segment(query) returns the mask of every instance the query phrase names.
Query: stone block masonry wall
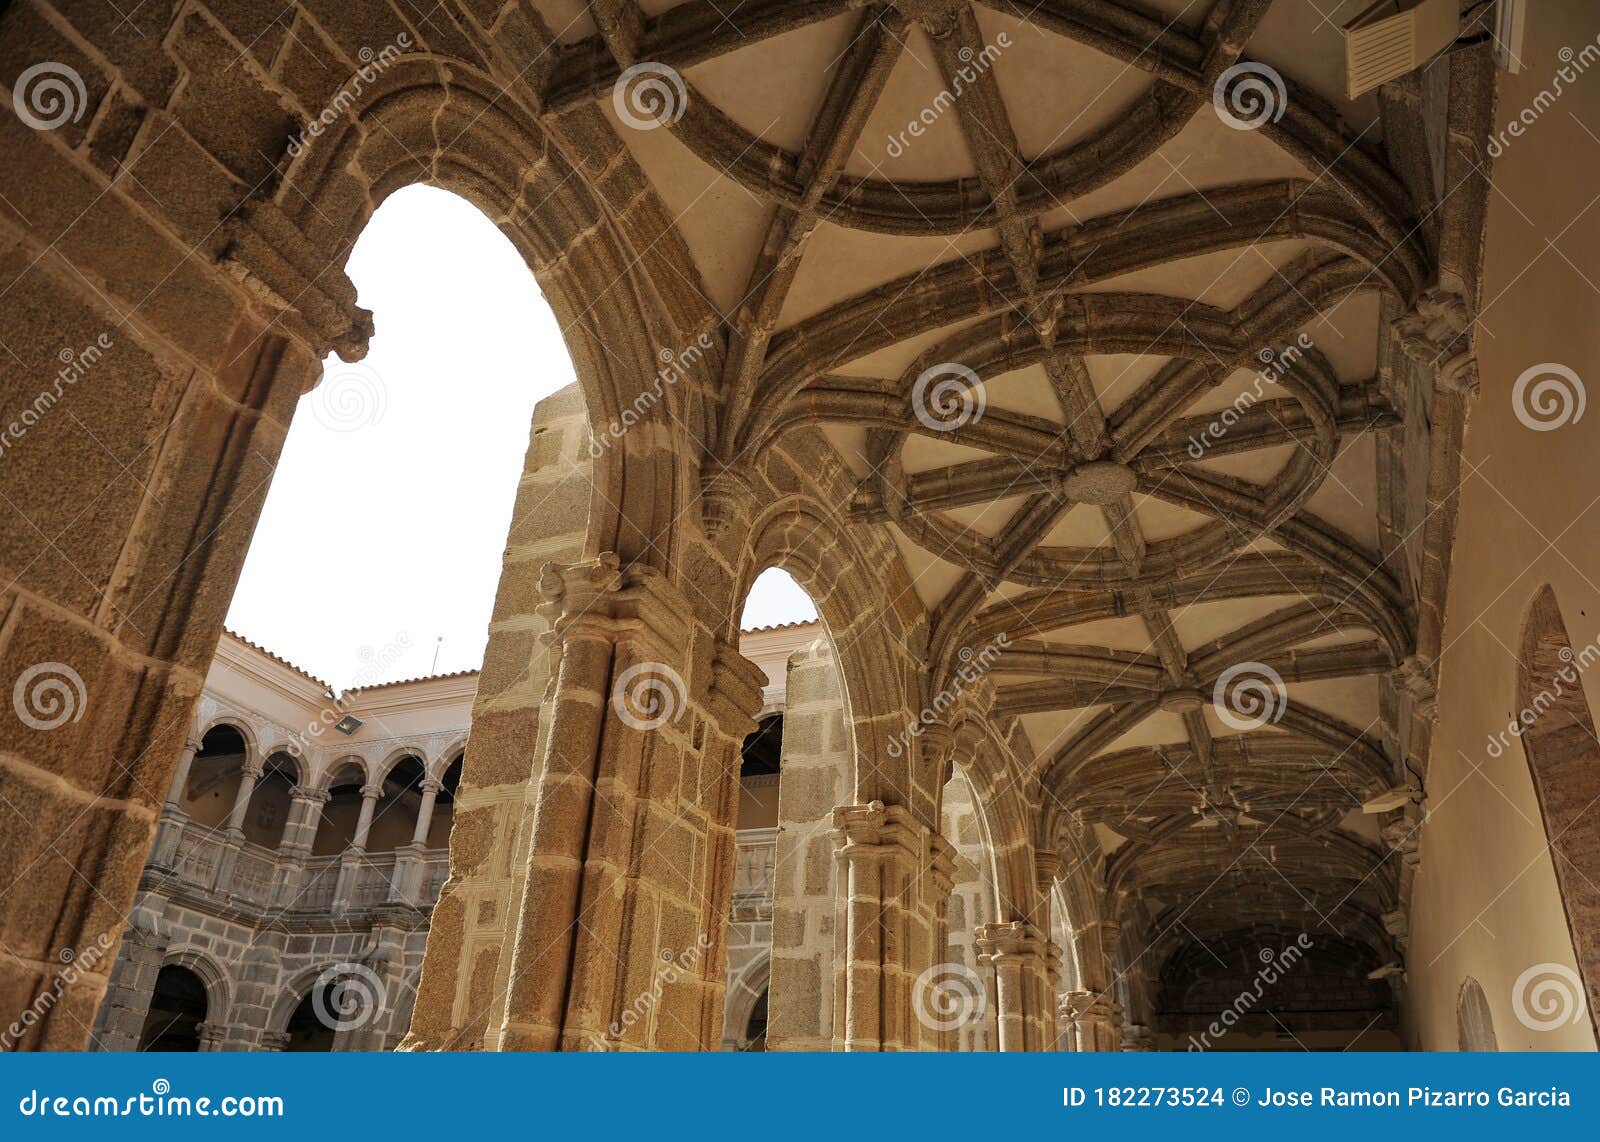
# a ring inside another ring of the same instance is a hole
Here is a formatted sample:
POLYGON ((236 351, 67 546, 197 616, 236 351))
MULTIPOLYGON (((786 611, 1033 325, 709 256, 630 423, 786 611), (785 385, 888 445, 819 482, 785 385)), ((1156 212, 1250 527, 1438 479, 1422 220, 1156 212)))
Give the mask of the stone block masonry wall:
POLYGON ((832 1045, 835 897, 838 887, 831 830, 833 809, 849 800, 853 734, 845 714, 842 682, 833 649, 825 638, 792 655, 788 669, 779 794, 779 826, 775 864, 768 1050, 828 1050, 832 1045))
POLYGON ((451 876, 432 915, 429 968, 423 978, 408 1046, 417 1049, 469 1049, 495 1044, 503 1018, 511 960, 504 952, 514 927, 526 866, 526 829, 538 780, 540 709, 550 681, 550 657, 541 637, 549 623, 537 613, 539 573, 547 562, 571 562, 582 555, 593 492, 589 425, 581 393, 575 384, 538 403, 515 506, 473 714, 472 734, 456 804, 451 846, 451 876))
POLYGON ((206 985, 207 1011, 202 1030, 202 1049, 244 1051, 284 1049, 288 1018, 323 974, 338 965, 361 965, 369 974, 351 994, 353 1005, 348 1013, 342 1011, 333 1050, 383 1050, 397 1046, 409 1021, 426 938, 427 912, 405 907, 385 907, 323 920, 263 925, 242 914, 230 916, 217 906, 197 907, 152 891, 141 894, 90 1043, 95 1050, 124 1051, 137 1049, 160 967, 177 963, 196 973, 206 985))

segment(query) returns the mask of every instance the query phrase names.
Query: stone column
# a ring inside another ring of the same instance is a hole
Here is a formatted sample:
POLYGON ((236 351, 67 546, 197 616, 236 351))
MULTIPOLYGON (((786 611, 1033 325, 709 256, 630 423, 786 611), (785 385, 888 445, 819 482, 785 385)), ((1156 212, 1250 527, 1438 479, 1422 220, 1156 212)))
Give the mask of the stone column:
POLYGON ((331 798, 329 792, 296 786, 291 790, 291 807, 279 848, 279 878, 273 890, 273 904, 285 908, 297 899, 306 861, 311 852, 322 806, 331 798))
POLYGON ((108 976, 105 997, 96 1015, 90 1049, 102 1051, 127 1052, 136 1050, 153 994, 158 973, 170 942, 170 929, 164 918, 165 901, 154 893, 146 892, 138 897, 125 929, 116 960, 108 976))
POLYGON ((1072 1049, 1078 1051, 1116 1051, 1121 1049, 1120 1008, 1108 995, 1084 990, 1066 993, 1061 1002, 1061 1016, 1071 1029, 1072 1049))
POLYGON ((364 855, 375 811, 375 807, 383 792, 382 785, 365 785, 361 788, 362 804, 357 823, 349 849, 364 855))
POLYGON ((438 793, 442 790, 442 783, 428 778, 421 783, 421 800, 411 842, 396 849, 395 871, 391 884, 390 901, 415 905, 419 903, 423 885, 427 833, 430 827, 438 793))
POLYGON ((940 1029, 917 1017, 915 987, 942 954, 945 939, 939 929, 940 903, 948 898, 952 882, 952 848, 935 830, 916 820, 904 806, 874 802, 835 809, 834 826, 839 892, 835 931, 834 1043, 837 1050, 937 1049, 940 1029))
POLYGON ((213 1052, 223 1050, 222 1045, 227 1033, 226 1025, 206 1021, 199 1024, 197 1028, 199 1039, 199 1049, 203 1052, 213 1052))
POLYGON ((526 854, 548 721, 545 703, 553 665, 537 583, 548 562, 569 563, 583 559, 595 486, 594 459, 616 442, 592 436, 581 388, 575 383, 540 401, 534 412, 522 476, 506 539, 502 569, 472 713, 471 742, 453 802, 454 837, 474 840, 451 845, 450 875, 430 916, 426 951, 406 1048, 459 1050, 497 1047, 510 980, 511 951, 526 869, 526 854))
POLYGON ((376 805, 383 792, 381 785, 364 785, 361 790, 362 804, 352 840, 341 855, 339 872, 335 890, 333 910, 339 912, 350 908, 364 861, 367 843, 376 805))
POLYGON ((288 1044, 290 1037, 289 1033, 285 1031, 261 1031, 258 1042, 258 1049, 263 1052, 274 1053, 284 1051, 288 1044))
POLYGON ((1127 1024, 1122 1030, 1121 1049, 1125 1052, 1152 1052, 1156 1050, 1154 1033, 1147 1027, 1136 1024, 1127 1024))
POLYGON ((1121 1009, 1115 998, 1115 959, 1120 927, 1116 922, 1107 920, 1088 924, 1073 933, 1081 975, 1082 990, 1067 993, 1061 1004, 1061 1016, 1071 1022, 1074 1048, 1081 1051, 1116 1051, 1121 1049, 1121 1009))
POLYGON ((775 842, 767 1050, 830 1050, 833 1042, 834 936, 837 884, 832 828, 834 807, 849 801, 854 740, 845 712, 841 674, 834 650, 825 637, 789 656, 785 688, 778 808, 778 834, 775 842))
POLYGON ((716 877, 732 874, 731 851, 724 867, 710 868, 712 837, 731 759, 716 747, 708 711, 717 707, 716 647, 702 643, 697 659, 689 602, 662 574, 645 566, 620 569, 614 555, 574 565, 548 567, 540 583, 556 664, 533 817, 500 1045, 506 1050, 591 1049, 597 1044, 618 1049, 713 1050, 722 1030, 708 1019, 707 983, 692 966, 717 940, 699 925, 716 877))
POLYGON ((241 774, 241 779, 225 830, 225 842, 219 855, 213 887, 215 891, 226 892, 231 888, 232 876, 240 848, 245 840, 244 823, 250 800, 257 782, 264 772, 264 763, 258 759, 245 765, 241 774))
POLYGON ((722 1038, 727 985, 728 947, 734 884, 742 744, 758 725, 754 716, 761 706, 765 673, 740 654, 737 644, 717 639, 713 655, 711 687, 706 701, 707 719, 701 771, 705 784, 707 876, 697 926, 704 939, 692 963, 702 984, 697 1039, 707 1049, 722 1038))
POLYGON ((154 868, 171 869, 175 866, 178 849, 183 830, 189 819, 181 806, 182 797, 186 787, 194 758, 201 744, 191 739, 186 741, 179 757, 179 762, 158 820, 156 837, 148 863, 154 868))
POLYGON ((1047 1009, 1054 1007, 1054 990, 1048 963, 1058 949, 1031 924, 1021 921, 982 925, 974 932, 980 964, 991 967, 994 973, 999 1047, 1000 1051, 1048 1050, 1054 1046, 1054 1014, 1047 1009))

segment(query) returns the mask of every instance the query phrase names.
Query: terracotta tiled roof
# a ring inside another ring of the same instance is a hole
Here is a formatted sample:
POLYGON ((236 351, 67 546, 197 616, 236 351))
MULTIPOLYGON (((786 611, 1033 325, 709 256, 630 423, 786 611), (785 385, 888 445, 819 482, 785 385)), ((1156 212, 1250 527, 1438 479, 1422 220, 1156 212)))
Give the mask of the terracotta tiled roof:
POLYGON ((287 659, 231 629, 224 628, 224 634, 229 637, 324 688, 331 689, 331 685, 327 682, 287 659))
POLYGON ((798 628, 820 624, 820 619, 809 619, 741 628, 741 633, 757 633, 798 628))

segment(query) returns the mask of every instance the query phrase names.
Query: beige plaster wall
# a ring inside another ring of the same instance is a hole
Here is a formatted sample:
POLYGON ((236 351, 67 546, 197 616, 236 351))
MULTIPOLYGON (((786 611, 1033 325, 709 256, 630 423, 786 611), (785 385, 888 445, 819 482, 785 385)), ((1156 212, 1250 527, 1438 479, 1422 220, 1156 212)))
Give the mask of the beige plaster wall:
MULTIPOLYGON (((1590 1018, 1535 1031, 1515 1015, 1512 993, 1522 973, 1542 962, 1577 968, 1525 754, 1516 738, 1495 758, 1488 742, 1516 715, 1516 650, 1526 611, 1542 583, 1553 585, 1575 650, 1600 634, 1600 480, 1593 465, 1600 443, 1600 413, 1549 431, 1535 431, 1517 419, 1512 389, 1522 371, 1546 361, 1566 365, 1593 389, 1600 381, 1600 226, 1591 172, 1600 155, 1600 68, 1577 76, 1555 101, 1543 103, 1519 138, 1508 135, 1494 167, 1477 344, 1482 388, 1471 409, 1464 451, 1462 497, 1440 675, 1439 720, 1427 782, 1427 809, 1408 951, 1408 1039, 1417 1048, 1455 1050, 1457 1043, 1456 996, 1468 975, 1482 982, 1501 1050, 1594 1049, 1590 1018)), ((1600 22, 1592 4, 1538 5, 1530 18, 1523 75, 1501 74, 1495 121, 1502 129, 1552 86, 1562 48, 1593 47, 1600 22)), ((1583 680, 1591 708, 1600 700, 1600 676, 1583 680)))

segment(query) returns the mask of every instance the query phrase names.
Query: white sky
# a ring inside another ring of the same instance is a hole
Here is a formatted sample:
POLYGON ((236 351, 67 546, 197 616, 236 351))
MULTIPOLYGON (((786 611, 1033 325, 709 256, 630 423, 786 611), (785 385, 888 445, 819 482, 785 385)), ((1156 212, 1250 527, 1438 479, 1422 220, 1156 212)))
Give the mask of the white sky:
MULTIPOLYGON (((300 402, 227 618, 228 627, 340 688, 431 673, 437 638, 443 636, 436 669, 441 672, 479 667, 534 403, 573 381, 573 370, 554 316, 514 247, 475 207, 442 190, 416 185, 393 194, 374 215, 345 267, 377 327, 367 359, 352 367, 330 355, 320 387, 300 402)), ((811 602, 783 571, 768 571, 753 586, 742 619, 746 627, 815 617, 811 602)))

